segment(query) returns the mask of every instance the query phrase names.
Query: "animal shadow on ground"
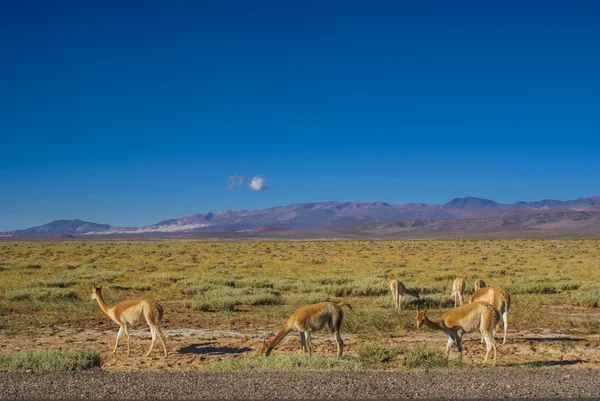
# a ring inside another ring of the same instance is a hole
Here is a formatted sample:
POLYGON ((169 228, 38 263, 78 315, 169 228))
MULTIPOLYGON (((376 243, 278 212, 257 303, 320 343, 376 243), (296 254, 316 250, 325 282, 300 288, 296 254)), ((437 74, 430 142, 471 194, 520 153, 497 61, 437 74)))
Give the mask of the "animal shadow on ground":
POLYGON ((512 363, 505 365, 511 367, 521 367, 525 368, 542 367, 565 366, 570 366, 580 364, 585 362, 584 360, 579 359, 575 360, 549 361, 530 362, 516 363, 512 363))
POLYGON ((188 346, 180 348, 177 352, 179 354, 197 354, 220 355, 227 355, 240 354, 248 352, 253 349, 247 347, 239 348, 231 347, 223 346, 225 347, 211 346, 215 343, 208 342, 202 343, 192 344, 188 346))

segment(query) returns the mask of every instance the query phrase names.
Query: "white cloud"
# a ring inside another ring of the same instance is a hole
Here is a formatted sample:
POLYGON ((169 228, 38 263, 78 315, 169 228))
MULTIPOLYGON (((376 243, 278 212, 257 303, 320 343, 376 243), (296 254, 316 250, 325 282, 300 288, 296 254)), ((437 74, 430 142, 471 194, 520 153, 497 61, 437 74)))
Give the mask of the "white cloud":
POLYGON ((242 185, 245 177, 237 174, 233 174, 235 175, 229 177, 229 184, 226 189, 229 190, 234 190, 238 187, 242 185))
POLYGON ((249 188, 252 190, 259 191, 263 191, 269 189, 269 188, 266 182, 263 177, 258 176, 254 176, 251 180, 249 184, 249 188))

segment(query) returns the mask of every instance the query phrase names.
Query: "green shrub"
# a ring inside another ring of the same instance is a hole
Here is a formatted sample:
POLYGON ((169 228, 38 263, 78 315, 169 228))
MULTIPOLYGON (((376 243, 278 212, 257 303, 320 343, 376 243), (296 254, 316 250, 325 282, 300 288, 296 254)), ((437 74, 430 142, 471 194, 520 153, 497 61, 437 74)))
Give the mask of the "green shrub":
POLYGON ((405 347, 403 354, 402 364, 408 368, 417 368, 430 369, 443 368, 448 366, 449 362, 447 357, 441 349, 437 347, 433 347, 425 344, 418 344, 405 347))
POLYGON ((357 350, 359 361, 366 366, 375 367, 382 364, 391 362, 399 355, 403 352, 403 348, 396 345, 388 346, 369 344, 363 344, 357 350))
MULTIPOLYGON (((408 296, 402 298, 402 308, 411 309, 416 309, 418 306, 422 308, 440 309, 453 308, 455 304, 454 298, 449 296, 445 294, 433 294, 431 295, 421 296, 418 298, 408 296)), ((465 302, 468 302, 468 299, 465 299, 465 302)))
POLYGON ((247 297, 242 298, 242 304, 257 306, 264 305, 280 305, 284 303, 284 301, 280 294, 274 292, 269 293, 248 295, 247 297))
POLYGON ((165 283, 175 283, 179 281, 184 279, 185 277, 182 275, 171 273, 158 273, 160 274, 149 275, 148 280, 165 283))
POLYGON ((187 305, 192 308, 202 311, 234 311, 236 306, 240 304, 238 300, 232 297, 224 298, 215 298, 199 297, 187 302, 187 305))
POLYGON ((203 311, 233 311, 237 305, 251 305, 255 306, 264 305, 279 305, 285 302, 278 292, 266 289, 243 288, 217 287, 208 290, 195 296, 187 304, 189 307, 203 311))
POLYGON ((100 354, 96 351, 85 349, 74 349, 66 350, 51 349, 47 350, 30 350, 18 352, 4 353, 0 353, 0 371, 17 372, 24 372, 29 369, 39 372, 46 371, 72 371, 78 369, 88 369, 93 367, 100 366, 101 360, 100 354))
POLYGON ((283 299, 285 304, 289 305, 298 306, 298 307, 303 306, 310 305, 322 302, 330 301, 329 297, 326 293, 322 292, 318 292, 316 293, 299 293, 301 294, 293 293, 284 295, 283 299))
POLYGON ((31 301, 52 302, 68 300, 76 300, 80 298, 77 293, 71 289, 48 287, 50 288, 30 288, 12 291, 8 295, 8 299, 12 301, 31 301))
POLYGON ((151 285, 145 284, 133 284, 119 283, 117 284, 111 284, 109 289, 126 291, 132 290, 139 291, 148 291, 152 289, 151 285))
POLYGON ((76 281, 71 279, 61 278, 50 280, 34 281, 29 284, 33 287, 48 287, 65 288, 73 285, 76 284, 76 281))
POLYGON ((596 308, 600 307, 600 288, 589 288, 587 289, 582 289, 576 292, 570 296, 570 303, 575 306, 579 306, 591 308, 596 308))
POLYGON ((358 280, 350 283, 335 285, 331 285, 324 288, 325 291, 332 296, 336 297, 357 296, 377 296, 385 294, 389 292, 389 289, 385 281, 381 280, 366 279, 362 280, 358 280))

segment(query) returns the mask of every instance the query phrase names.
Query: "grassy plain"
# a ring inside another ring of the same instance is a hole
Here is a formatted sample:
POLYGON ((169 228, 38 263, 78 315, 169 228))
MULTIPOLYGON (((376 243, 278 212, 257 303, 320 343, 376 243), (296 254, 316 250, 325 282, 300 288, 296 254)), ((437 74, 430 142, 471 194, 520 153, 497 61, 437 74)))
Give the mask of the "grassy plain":
MULTIPOLYGON (((254 330, 258 337, 274 332, 297 307, 321 301, 345 299, 353 305, 355 312, 347 312, 342 335, 350 335, 357 346, 350 348, 350 355, 361 356, 366 365, 383 365, 387 354, 402 355, 393 342, 406 336, 418 339, 414 317, 417 303, 430 308, 433 318, 454 305, 450 290, 454 277, 466 278, 469 293, 475 279, 481 278, 490 286, 502 286, 511 294, 513 303, 509 319, 511 333, 519 331, 592 334, 600 332, 597 309, 600 303, 600 240, 513 240, 392 241, 274 241, 270 242, 124 241, 0 242, 0 330, 7 342, 39 337, 44 330, 61 328, 117 330, 90 298, 92 283, 102 285, 108 304, 127 299, 153 297, 165 305, 165 329, 198 328, 216 330, 254 330), (420 300, 404 296, 402 313, 394 312, 388 282, 395 278, 421 293, 420 300), (364 346, 385 347, 383 362, 370 362, 364 346)), ((355 369, 350 364, 342 368, 355 369)))

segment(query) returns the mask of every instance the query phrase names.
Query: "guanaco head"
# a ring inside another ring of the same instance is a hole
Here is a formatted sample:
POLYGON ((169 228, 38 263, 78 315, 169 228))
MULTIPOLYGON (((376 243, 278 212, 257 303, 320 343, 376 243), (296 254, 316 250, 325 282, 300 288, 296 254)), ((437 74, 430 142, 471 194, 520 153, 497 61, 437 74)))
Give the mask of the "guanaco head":
POLYGON ((421 329, 420 328, 422 325, 425 318, 425 315, 427 311, 427 308, 423 310, 421 310, 418 306, 417 311, 416 321, 417 323, 417 329, 421 329))
POLYGON ((99 293, 100 295, 101 293, 101 287, 97 287, 94 283, 93 288, 91 295, 91 299, 93 300, 97 299, 99 293))
POLYGON ((269 356, 272 350, 272 349, 269 345, 269 343, 267 339, 263 340, 263 344, 260 349, 259 354, 261 356, 269 356))

